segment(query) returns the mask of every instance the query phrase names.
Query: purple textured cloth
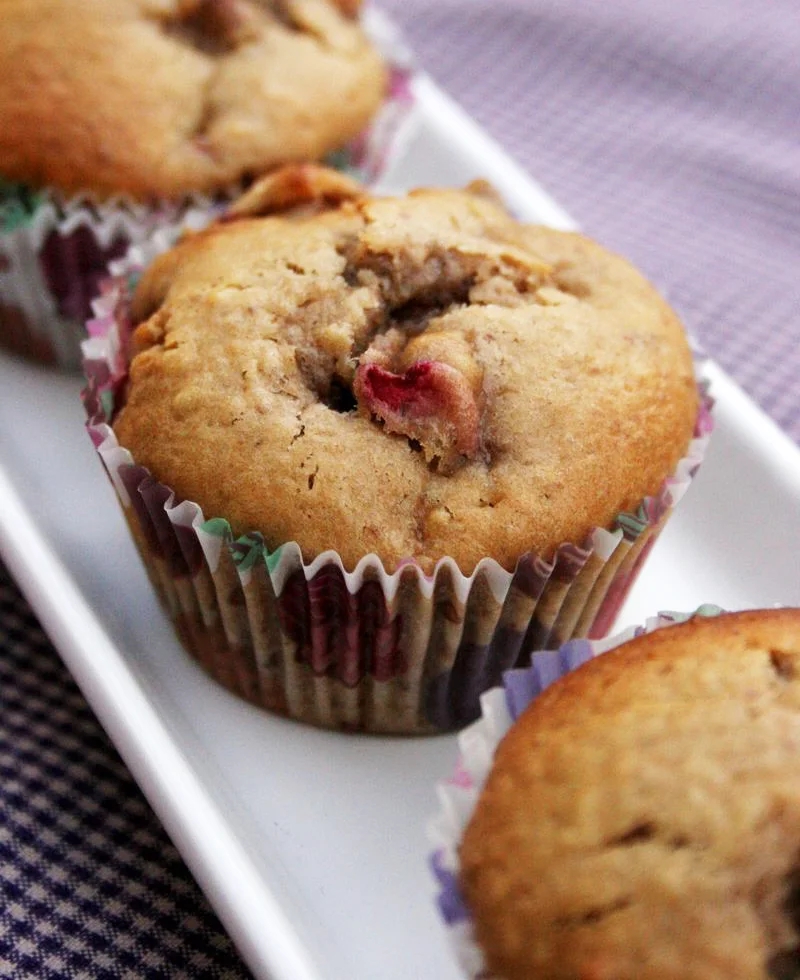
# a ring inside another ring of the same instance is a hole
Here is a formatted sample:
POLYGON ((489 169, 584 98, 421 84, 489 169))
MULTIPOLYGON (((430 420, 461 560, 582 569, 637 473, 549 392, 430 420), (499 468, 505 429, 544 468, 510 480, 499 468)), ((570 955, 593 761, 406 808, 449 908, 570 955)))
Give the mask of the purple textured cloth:
POLYGON ((703 0, 616 0, 612 3, 576 3, 564 0, 383 0, 382 6, 402 26, 422 66, 569 211, 585 231, 636 262, 666 294, 706 349, 796 441, 800 438, 800 5, 794 0, 703 0))
MULTIPOLYGON (((800 9, 797 0, 659 0, 586 3, 552 0, 382 0, 382 6, 404 29, 421 65, 572 213, 586 231, 634 260, 664 290, 708 350, 796 440, 800 439, 800 9)), ((16 591, 0 571, 0 976, 12 978, 234 978, 248 976, 230 942, 16 591)))
POLYGON ((250 976, 210 907, 63 665, 0 564, 0 977, 16 980, 105 980, 153 978, 192 980, 203 977, 239 980, 250 976))

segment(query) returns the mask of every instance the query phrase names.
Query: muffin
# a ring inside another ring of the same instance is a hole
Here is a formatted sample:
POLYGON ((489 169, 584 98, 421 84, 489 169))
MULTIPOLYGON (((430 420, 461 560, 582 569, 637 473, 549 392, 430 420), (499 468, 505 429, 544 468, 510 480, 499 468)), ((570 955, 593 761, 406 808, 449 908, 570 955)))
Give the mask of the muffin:
MULTIPOLYGON (((476 716, 479 693, 505 670, 549 642, 607 627, 654 534, 696 465, 707 423, 706 405, 700 405, 691 355, 678 319, 633 267, 582 236, 517 223, 482 185, 465 190, 421 190, 396 198, 374 198, 353 182, 318 167, 287 168, 253 189, 227 220, 187 239, 149 264, 131 298, 115 299, 125 356, 111 381, 90 362, 89 413, 101 424, 101 407, 114 428, 95 427, 95 442, 110 439, 178 501, 192 501, 245 556, 233 561, 264 572, 261 588, 278 607, 258 613, 260 628, 281 634, 263 642, 282 701, 286 693, 285 660, 309 664, 312 675, 360 678, 375 669, 396 679, 402 720, 351 719, 355 725, 452 728, 476 716), (393 668, 379 668, 375 623, 363 624, 358 589, 367 589, 393 668), (288 576, 290 613, 279 614, 288 576)), ((180 616, 184 634, 207 630, 201 604, 180 616)), ((255 642, 241 626, 233 644, 255 642)))
MULTIPOLYGON (((800 609, 775 609, 699 618, 640 636, 566 674, 537 696, 501 739, 458 847, 458 883, 486 964, 473 963, 473 975, 508 980, 588 978, 615 980, 699 980, 790 977, 798 974, 797 855, 800 838, 800 754, 800 609)), ((483 742, 483 755, 490 759, 494 747, 483 742)))
POLYGON ((285 161, 320 159, 360 133, 379 107, 387 88, 387 70, 356 20, 358 3, 348 0, 89 0, 78 8, 68 0, 8 0, 0 24, 0 63, 6 66, 0 98, 0 343, 62 364, 79 364, 79 339, 105 265, 160 227, 201 227, 218 198, 285 161))

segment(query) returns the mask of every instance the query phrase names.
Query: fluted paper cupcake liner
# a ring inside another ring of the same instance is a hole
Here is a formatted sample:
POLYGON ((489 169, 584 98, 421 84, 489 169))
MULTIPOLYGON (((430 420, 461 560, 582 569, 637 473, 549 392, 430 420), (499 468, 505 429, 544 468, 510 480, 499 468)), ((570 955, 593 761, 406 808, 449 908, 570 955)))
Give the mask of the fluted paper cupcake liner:
POLYGON ((96 304, 84 352, 88 384, 85 395, 89 432, 114 485, 152 581, 189 652, 223 685, 263 707, 315 725, 373 732, 424 733, 460 729, 478 716, 480 693, 499 683, 505 670, 528 663, 532 652, 561 644, 573 637, 601 635, 609 628, 659 530, 688 487, 702 459, 711 429, 710 400, 703 389, 694 437, 684 458, 656 496, 646 498, 635 513, 621 513, 612 527, 594 529, 583 542, 564 542, 549 561, 532 552, 522 555, 512 573, 487 556, 466 576, 452 558, 442 558, 429 576, 411 559, 389 574, 376 555, 365 555, 350 572, 334 551, 304 562, 298 544, 289 541, 270 551, 258 532, 235 538, 224 516, 206 517, 197 503, 177 499, 171 489, 157 482, 118 442, 111 426, 115 397, 126 377, 129 296, 138 274, 161 247, 156 240, 131 252, 96 304))
MULTIPOLYGON (((241 191, 241 187, 231 188, 214 197, 194 193, 179 202, 137 203, 123 196, 99 202, 84 194, 67 199, 53 190, 33 191, 23 185, 6 183, 0 177, 0 346, 39 362, 73 370, 80 368, 84 324, 91 315, 91 300, 97 296, 100 281, 108 275, 109 263, 124 256, 131 246, 143 243, 156 233, 174 242, 183 232, 202 229, 241 191)), ((389 64, 389 86, 386 101, 369 127, 342 150, 330 155, 326 162, 369 183, 379 180, 403 144, 412 115, 413 99, 411 92, 412 65, 407 50, 386 20, 371 11, 365 25, 389 64)))
POLYGON ((481 718, 459 734, 458 740, 460 753, 453 775, 437 787, 439 810, 428 826, 428 837, 433 849, 430 860, 436 888, 436 902, 447 931, 448 939, 465 974, 471 980, 495 980, 486 967, 483 955, 474 938, 471 917, 459 887, 459 846, 491 768, 497 747, 517 719, 535 698, 558 679, 597 656, 605 653, 640 635, 687 620, 695 616, 717 616, 723 611, 717 606, 705 605, 690 613, 663 612, 638 626, 602 640, 572 640, 557 649, 535 653, 528 668, 508 671, 500 684, 481 695, 481 718))
POLYGON ((84 195, 66 199, 51 191, 32 193, 22 187, 5 185, 0 188, 0 346, 38 361, 73 370, 80 365, 80 344, 85 335, 84 324, 91 311, 90 304, 108 270, 109 261, 124 256, 132 244, 141 243, 157 231, 174 241, 185 230, 201 229, 222 207, 221 201, 195 194, 179 203, 147 206, 120 197, 99 203, 84 195))

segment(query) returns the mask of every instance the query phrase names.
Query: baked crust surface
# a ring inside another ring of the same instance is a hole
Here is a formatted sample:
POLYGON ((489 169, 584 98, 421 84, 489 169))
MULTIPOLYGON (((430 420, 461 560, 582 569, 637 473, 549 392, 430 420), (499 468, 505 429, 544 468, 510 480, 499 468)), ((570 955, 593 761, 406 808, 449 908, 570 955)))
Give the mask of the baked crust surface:
POLYGON ((354 17, 357 4, 324 0, 80 0, 3 0, 0 22, 0 63, 4 67, 0 93, 0 172, 5 178, 73 193, 87 190, 100 197, 122 193, 141 199, 178 197, 190 191, 211 192, 284 162, 317 159, 359 133, 377 108, 385 89, 385 69, 354 17))
MULTIPOLYGON (((207 516, 226 516, 236 532, 262 531, 270 547, 296 539, 308 559, 332 547, 350 568, 365 554, 375 551, 390 569, 409 556, 428 566, 450 554, 467 573, 482 556, 492 556, 510 570, 529 548, 547 557, 564 541, 582 542, 590 528, 604 525, 657 490, 687 449, 698 407, 692 360, 680 322, 651 286, 628 263, 580 235, 519 224, 481 190, 421 190, 399 198, 372 198, 323 169, 291 168, 270 179, 283 209, 292 203, 286 184, 298 183, 296 210, 227 222, 189 239, 154 263, 141 281, 134 304, 137 354, 131 365, 127 403, 114 423, 120 443, 181 497, 199 502, 207 516), (311 183, 325 185, 315 205, 311 183)), ((257 187, 251 195, 256 207, 270 211, 257 187)))
POLYGON ((492 974, 507 980, 777 980, 798 975, 800 909, 800 609, 727 614, 716 619, 697 619, 644 636, 594 660, 557 682, 532 703, 498 748, 492 770, 461 846, 462 883, 492 974))

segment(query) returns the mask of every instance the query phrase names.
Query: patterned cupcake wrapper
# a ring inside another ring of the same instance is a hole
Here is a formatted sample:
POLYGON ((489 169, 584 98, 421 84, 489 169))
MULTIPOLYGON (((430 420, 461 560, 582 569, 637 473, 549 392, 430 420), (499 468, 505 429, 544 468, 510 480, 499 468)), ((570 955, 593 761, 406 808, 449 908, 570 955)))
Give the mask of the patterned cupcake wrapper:
POLYGON ((97 294, 100 283, 108 274, 108 263, 125 255, 132 244, 142 242, 158 231, 173 241, 185 230, 200 230, 222 207, 221 202, 197 195, 178 204, 147 207, 121 198, 99 203, 85 196, 65 200, 50 191, 33 194, 20 185, 0 185, 0 346, 35 360, 73 370, 80 366, 80 344, 85 335, 83 325, 91 312, 91 301, 97 294))
POLYGON ((563 543, 549 562, 531 552, 521 557, 512 573, 487 557, 465 576, 452 558, 443 558, 429 576, 411 559, 389 575, 376 555, 367 555, 348 573, 338 555, 329 551, 306 563, 297 544, 291 541, 270 552, 258 532, 235 538, 226 519, 206 519, 197 503, 179 500, 120 447, 108 422, 113 417, 115 396, 125 380, 129 298, 140 271, 164 245, 155 239, 114 266, 116 278, 107 282, 88 327, 92 339, 84 343, 88 428, 119 497, 151 579, 189 652, 224 686, 266 708, 315 725, 356 730, 415 734, 458 729, 478 717, 480 693, 499 683, 505 670, 527 664, 533 651, 559 645, 571 638, 605 634, 666 518, 687 489, 703 457, 711 429, 710 400, 703 388, 695 435, 684 458, 656 496, 645 499, 635 513, 622 513, 610 529, 595 529, 583 543, 563 543))
MULTIPOLYGON (((231 188, 215 198, 194 194, 177 203, 138 204, 122 196, 100 203, 85 195, 69 199, 48 190, 36 192, 22 185, 6 183, 0 177, 0 346, 10 351, 67 370, 79 369, 85 321, 91 316, 91 300, 97 296, 101 280, 107 276, 110 263, 125 256, 131 246, 140 245, 156 234, 173 242, 185 231, 199 230, 215 218, 242 188, 231 188)), ((381 178, 404 143, 413 119, 412 70, 410 55, 385 19, 371 11, 365 25, 389 64, 389 87, 386 101, 370 127, 345 148, 330 155, 328 163, 370 184, 381 178)))
POLYGON ((428 826, 428 838, 433 848, 430 863, 436 888, 436 902, 447 931, 448 938, 465 975, 472 980, 497 980, 488 971, 481 951, 475 940, 470 916, 459 887, 459 846, 491 768, 498 745, 517 719, 534 699, 555 681, 593 658, 617 647, 637 636, 699 616, 716 616, 723 612, 718 606, 704 605, 692 613, 662 612, 645 623, 603 640, 574 639, 559 648, 535 653, 528 668, 510 670, 502 677, 502 684, 482 694, 480 719, 460 733, 458 740, 460 753, 453 775, 437 787, 439 810, 428 826))

